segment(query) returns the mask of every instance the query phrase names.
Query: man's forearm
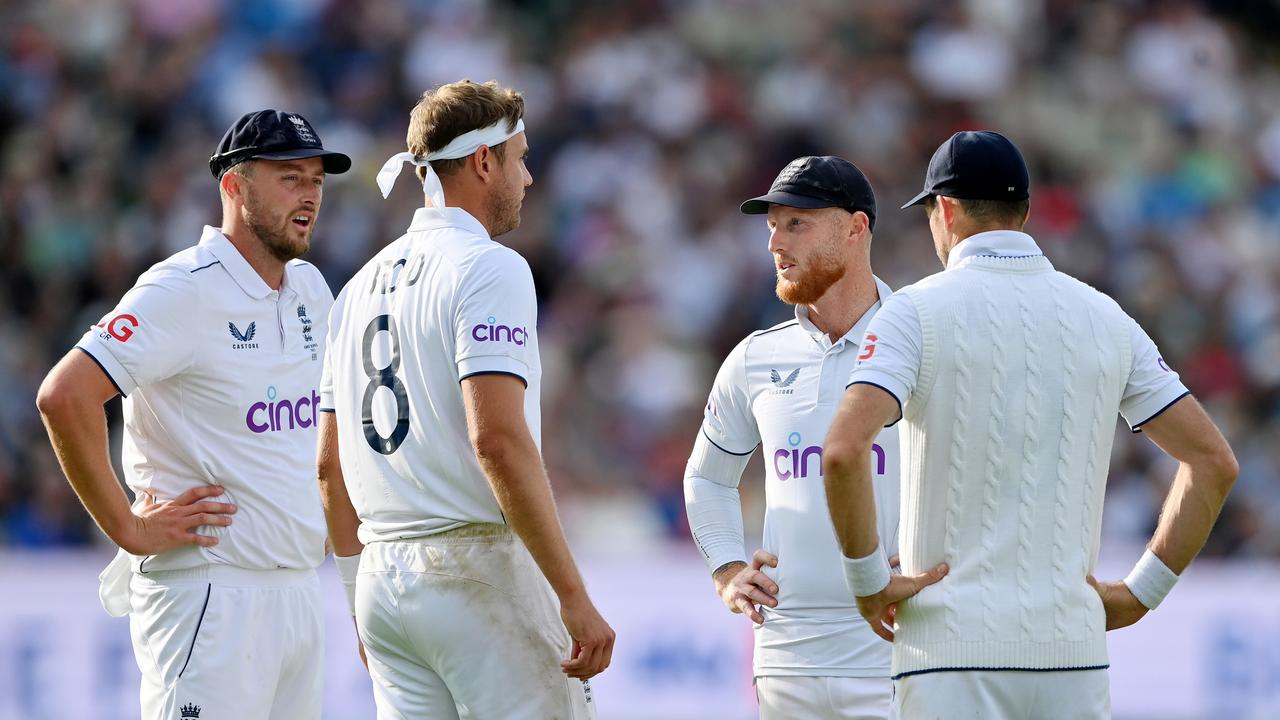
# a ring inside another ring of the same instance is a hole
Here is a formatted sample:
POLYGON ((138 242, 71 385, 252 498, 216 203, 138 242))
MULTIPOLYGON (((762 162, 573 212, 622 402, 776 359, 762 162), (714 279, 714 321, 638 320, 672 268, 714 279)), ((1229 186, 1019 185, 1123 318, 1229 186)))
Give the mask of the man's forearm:
POLYGON ((85 508, 108 537, 121 546, 128 544, 127 531, 133 516, 128 499, 110 462, 106 416, 102 406, 83 402, 71 395, 56 399, 41 399, 40 411, 53 448, 64 473, 85 508))
POLYGON ((1203 547, 1221 510, 1236 475, 1231 466, 1207 464, 1197 465, 1184 462, 1180 465, 1162 511, 1150 548, 1173 573, 1181 574, 1203 547))
POLYGON ((323 412, 320 417, 320 437, 317 450, 317 471, 321 499, 330 538, 336 556, 348 557, 360 554, 363 548, 358 538, 359 518, 347 492, 340 460, 336 422, 332 412, 323 412))
POLYGON ((524 543, 553 589, 562 600, 585 592, 585 587, 569 549, 556 509, 548 479, 539 452, 530 437, 478 443, 477 456, 494 492, 500 508, 507 522, 524 543))
POLYGON ((851 451, 837 453, 824 459, 825 488, 829 511, 843 555, 852 558, 861 558, 869 555, 875 551, 879 542, 876 531, 876 511, 869 463, 866 459, 870 454, 870 446, 863 451, 851 446, 851 451))

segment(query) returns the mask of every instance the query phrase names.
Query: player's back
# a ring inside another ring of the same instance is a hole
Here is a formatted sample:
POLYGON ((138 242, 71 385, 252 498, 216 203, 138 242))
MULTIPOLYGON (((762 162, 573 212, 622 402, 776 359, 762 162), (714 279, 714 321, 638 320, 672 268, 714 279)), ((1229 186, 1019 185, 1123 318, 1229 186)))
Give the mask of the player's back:
POLYGON ((462 209, 418 209, 407 234, 385 247, 354 276, 337 298, 330 319, 330 339, 322 403, 336 412, 342 465, 349 496, 361 519, 360 538, 365 543, 434 534, 468 523, 503 523, 503 518, 469 441, 460 381, 469 376, 490 373, 510 374, 526 383, 525 417, 536 443, 539 439, 539 389, 541 372, 536 339, 536 302, 529 266, 517 253, 491 240, 482 225, 462 209))

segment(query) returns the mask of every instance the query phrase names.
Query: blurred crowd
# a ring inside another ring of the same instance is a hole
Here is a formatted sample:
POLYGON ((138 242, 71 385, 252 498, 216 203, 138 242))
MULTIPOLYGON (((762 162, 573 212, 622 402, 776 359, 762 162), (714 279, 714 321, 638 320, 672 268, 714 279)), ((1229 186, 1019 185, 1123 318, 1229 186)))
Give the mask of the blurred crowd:
MULTIPOLYGON (((520 229, 503 239, 529 258, 538 287, 544 367, 544 448, 563 511, 575 536, 627 544, 687 536, 680 480, 711 381, 724 354, 746 333, 787 318, 791 311, 775 299, 765 223, 739 214, 738 202, 763 191, 786 161, 805 154, 837 154, 857 162, 875 185, 880 207, 872 257, 877 274, 895 288, 938 270, 923 212, 896 210, 919 189, 932 149, 957 129, 996 128, 1020 145, 1033 171, 1031 231, 1055 265, 1109 293, 1154 336, 1166 359, 1221 424, 1241 461, 1241 477, 1206 553, 1280 558, 1280 61, 1280 9, 1274 3, 1032 0, 972 0, 957 3, 739 0, 646 0, 631 2, 416 0, 29 0, 0 7, 0 547, 50 547, 102 542, 58 469, 35 410, 34 393, 44 374, 151 264, 197 241, 201 226, 219 221, 218 193, 206 162, 223 130, 243 112, 269 107, 300 112, 314 123, 325 144, 355 158, 354 172, 328 180, 311 256, 336 291, 377 248, 403 233, 422 195, 407 179, 384 202, 372 180, 383 159, 403 149, 409 110, 423 90, 455 79, 496 80, 525 93, 533 180, 520 229)), ((1144 437, 1119 428, 1107 499, 1104 542, 1141 543, 1149 536, 1173 468, 1144 437)), ((753 464, 743 482, 748 504, 758 512, 762 472, 753 464)), ((118 458, 119 402, 113 401, 113 452, 118 458)))

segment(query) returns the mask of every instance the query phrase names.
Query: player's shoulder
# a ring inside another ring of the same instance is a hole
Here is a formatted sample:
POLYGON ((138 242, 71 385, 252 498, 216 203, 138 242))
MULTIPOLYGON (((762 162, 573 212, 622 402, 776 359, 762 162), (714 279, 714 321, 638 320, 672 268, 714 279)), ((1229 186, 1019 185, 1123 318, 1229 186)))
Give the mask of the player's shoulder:
POLYGON ((288 262, 286 266, 290 283, 294 285, 298 292, 305 297, 317 297, 326 298, 331 297, 331 290, 326 280, 318 267, 307 261, 300 259, 295 259, 288 262))
POLYGON ((461 255, 461 265, 468 269, 498 272, 513 272, 531 274, 530 266, 525 258, 513 249, 493 241, 482 243, 476 243, 465 246, 461 255))
POLYGON ((200 284, 208 275, 203 273, 220 265, 220 261, 205 247, 196 245, 182 250, 154 264, 140 275, 137 281, 136 286, 160 286, 177 292, 196 291, 200 284))
POLYGON ((776 324, 770 327, 754 331, 746 336, 734 349, 733 354, 739 354, 745 356, 753 350, 765 347, 773 348, 780 345, 784 346, 795 341, 797 337, 805 333, 798 320, 793 318, 776 324))
POLYGON ((744 343, 772 336, 768 340, 780 340, 786 338, 789 332, 803 332, 798 320, 793 318, 776 324, 768 328, 757 330, 751 333, 744 339, 744 343))
POLYGON ((1056 281, 1078 295, 1082 300, 1089 302, 1107 311, 1126 314, 1115 299, 1086 282, 1064 272, 1055 270, 1054 275, 1056 281))

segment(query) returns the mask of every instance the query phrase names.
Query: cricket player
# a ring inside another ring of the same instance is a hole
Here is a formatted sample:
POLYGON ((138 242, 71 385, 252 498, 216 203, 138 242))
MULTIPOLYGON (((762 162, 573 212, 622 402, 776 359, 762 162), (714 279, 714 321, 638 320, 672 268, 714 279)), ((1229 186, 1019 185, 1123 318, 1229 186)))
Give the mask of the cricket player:
POLYGON ((1162 358, 1148 335, 1109 297, 1054 269, 1032 238, 1022 231, 1029 209, 1029 176, 1021 154, 1007 138, 993 132, 961 132, 941 145, 930 162, 923 192, 904 207, 924 203, 943 271, 897 292, 871 322, 847 391, 828 435, 825 464, 828 501, 845 560, 847 579, 862 614, 876 632, 893 641, 893 669, 902 718, 995 718, 1041 720, 1110 717, 1105 631, 1134 623, 1159 604, 1204 543, 1237 475, 1236 460, 1220 432, 1162 358), (1124 582, 1096 582, 1092 575, 1099 547, 1103 501, 1117 412, 1180 464, 1153 539, 1124 582), (869 529, 878 514, 863 456, 883 427, 902 419, 902 576, 891 577, 884 544, 869 529))
POLYGON ((411 113, 407 151, 391 158, 378 177, 385 196, 405 161, 418 167, 428 205, 416 211, 407 233, 375 255, 341 291, 330 316, 330 348, 322 389, 318 473, 343 583, 354 587, 353 610, 373 681, 379 719, 418 719, 569 720, 596 716, 586 680, 609 666, 615 634, 592 604, 564 537, 540 453, 540 367, 534 285, 527 261, 493 239, 518 227, 525 189, 529 186, 523 98, 512 90, 463 80, 425 93, 411 113))
MULTIPOLYGON (((716 379, 683 481, 691 531, 708 564, 718 594, 731 611, 747 615, 755 625, 754 674, 762 719, 882 718, 891 717, 893 685, 889 679, 890 645, 876 636, 859 617, 843 581, 839 553, 827 510, 822 478, 823 440, 858 354, 858 344, 874 314, 892 293, 871 271, 869 252, 877 209, 872 187, 856 165, 837 157, 801 157, 786 165, 765 195, 743 202, 742 213, 767 215, 778 298, 795 306, 795 319, 748 336, 728 355, 716 379), (766 471, 764 546, 746 563, 738 484, 755 446, 762 445, 766 471)), ((896 547, 898 502, 898 446, 895 428, 878 433, 860 459, 873 478, 878 514, 865 529, 892 551, 896 547)))
POLYGON ((320 376, 331 293, 317 268, 297 258, 308 250, 322 200, 325 175, 348 171, 349 157, 324 149, 312 126, 299 114, 265 110, 245 115, 228 130, 209 163, 223 199, 221 228, 205 227, 199 243, 151 267, 108 315, 52 369, 40 388, 37 404, 64 472, 90 514, 121 551, 102 576, 101 600, 112 615, 128 614, 135 655, 141 674, 142 718, 319 719, 323 644, 321 601, 315 569, 325 556, 325 524, 312 473, 320 376), (133 503, 123 493, 109 461, 103 404, 117 394, 125 396, 122 462, 133 503))

